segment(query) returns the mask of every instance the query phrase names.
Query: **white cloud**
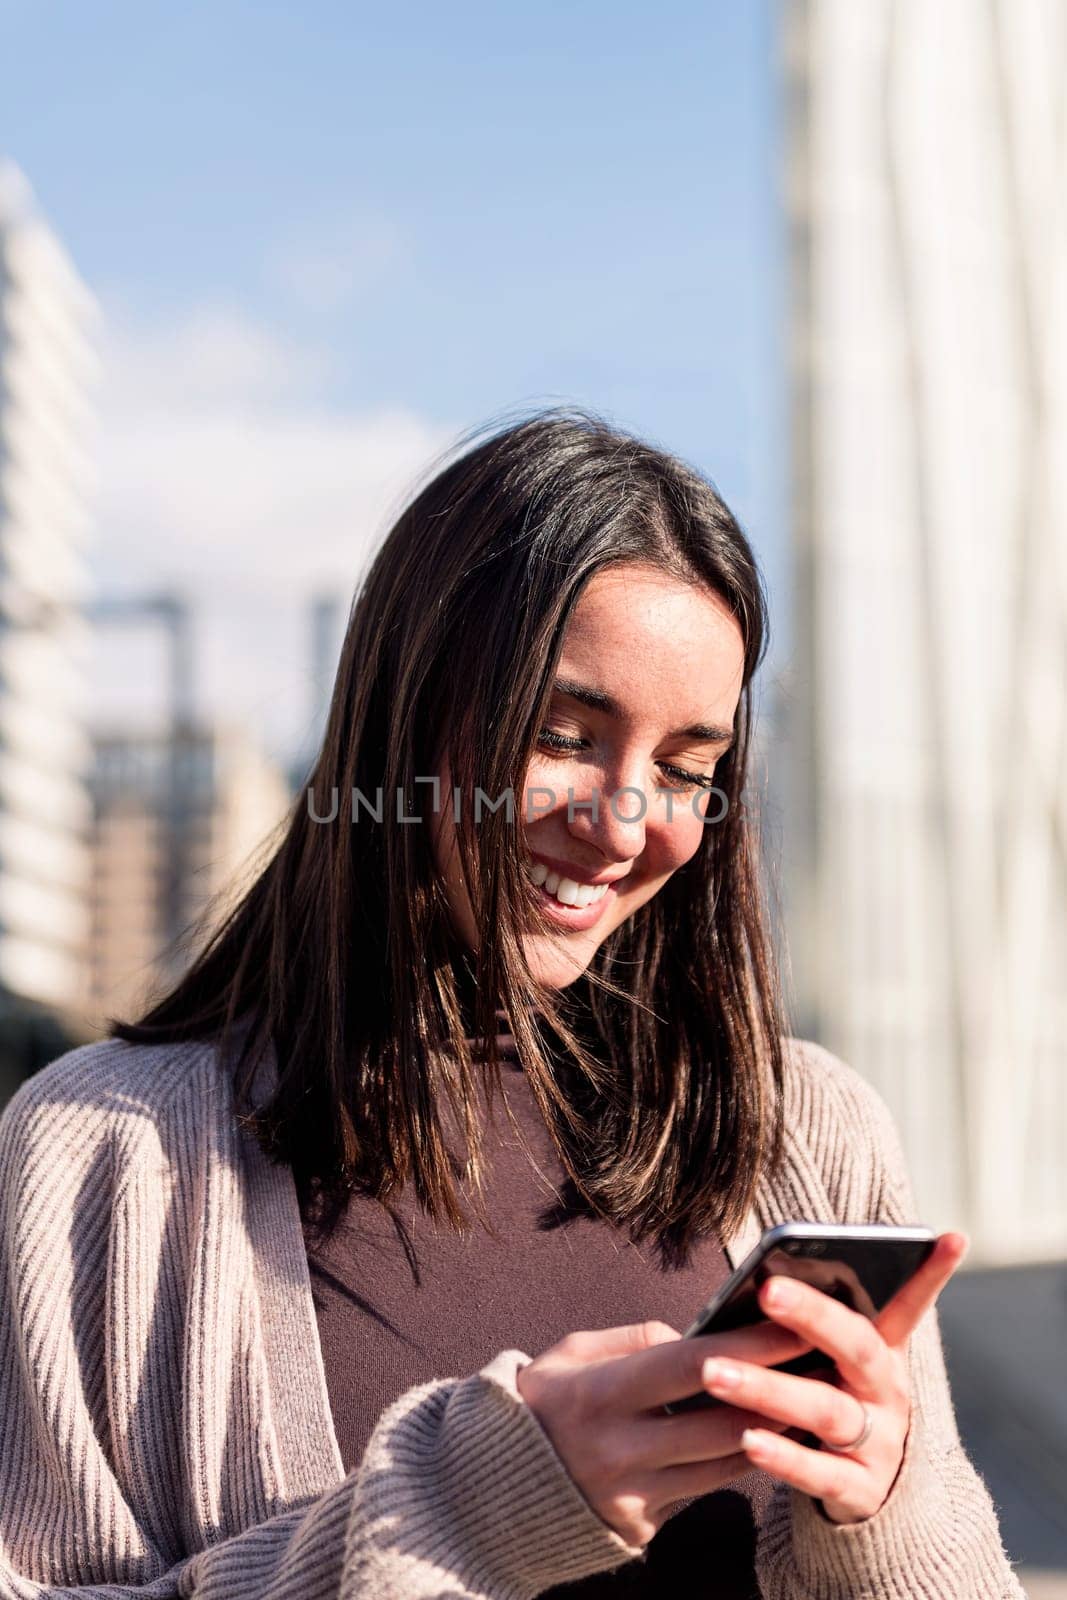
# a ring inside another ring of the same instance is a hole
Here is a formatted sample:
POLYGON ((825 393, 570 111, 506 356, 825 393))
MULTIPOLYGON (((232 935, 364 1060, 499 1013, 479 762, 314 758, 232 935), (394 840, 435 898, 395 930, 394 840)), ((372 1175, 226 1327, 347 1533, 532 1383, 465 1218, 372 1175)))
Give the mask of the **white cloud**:
MULTIPOLYGON (((303 729, 311 686, 306 630, 307 605, 313 593, 328 589, 340 595, 345 614, 357 579, 416 478, 455 433, 403 409, 341 411, 328 403, 332 361, 320 350, 275 334, 235 310, 203 307, 168 329, 137 330, 110 316, 100 400, 97 572, 100 590, 129 592, 172 585, 188 593, 196 606, 197 700, 207 714, 237 716, 278 747, 303 729)), ((94 690, 99 715, 147 718, 161 695, 159 658, 138 670, 129 654, 138 635, 144 662, 143 630, 132 632, 126 646, 113 629, 102 641, 94 690)))
POLYGON ((104 402, 107 413, 126 420, 148 407, 173 413, 209 414, 221 405, 235 404, 263 409, 272 403, 292 404, 319 395, 333 375, 334 361, 328 352, 281 337, 240 312, 222 307, 195 307, 172 325, 141 328, 109 316, 103 340, 105 373, 104 402))

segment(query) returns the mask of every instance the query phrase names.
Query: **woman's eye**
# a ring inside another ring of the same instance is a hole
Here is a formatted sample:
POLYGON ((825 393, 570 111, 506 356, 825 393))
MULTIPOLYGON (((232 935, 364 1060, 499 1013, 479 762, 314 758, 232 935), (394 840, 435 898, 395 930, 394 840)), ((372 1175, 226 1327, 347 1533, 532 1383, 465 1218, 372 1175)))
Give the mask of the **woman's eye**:
MULTIPOLYGON (((713 787, 714 781, 712 775, 692 772, 669 763, 660 763, 659 767, 672 780, 674 787, 697 789, 713 787)), ((587 744, 587 740, 563 734, 553 729, 543 728, 539 734, 539 743, 546 748, 560 752, 570 753, 582 750, 587 744)))
POLYGON ((661 763, 662 770, 675 780, 677 786, 698 789, 709 789, 713 787, 714 781, 712 776, 707 774, 694 773, 666 763, 661 763))
POLYGON ((585 744, 584 740, 562 734, 547 728, 542 728, 539 734, 539 742, 551 749, 570 752, 582 749, 585 744))

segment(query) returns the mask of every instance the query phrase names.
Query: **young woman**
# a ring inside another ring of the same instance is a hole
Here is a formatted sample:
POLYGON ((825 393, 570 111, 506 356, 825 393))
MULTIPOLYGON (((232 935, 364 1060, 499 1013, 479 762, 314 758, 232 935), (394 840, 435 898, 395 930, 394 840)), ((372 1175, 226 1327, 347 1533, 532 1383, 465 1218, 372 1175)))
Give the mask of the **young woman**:
POLYGON ((4 1318, 0 1359, 0 1595, 311 1597, 611 1595, 1004 1597, 1022 1595, 1003 1550, 990 1497, 959 1443, 933 1304, 967 1243, 946 1233, 923 1271, 874 1324, 810 1286, 770 1280, 761 1326, 687 1342, 678 1331, 773 1221, 915 1221, 907 1174, 887 1107, 854 1070, 787 1031, 760 900, 750 767, 754 678, 767 644, 763 586, 743 531, 710 484, 681 462, 584 414, 550 410, 465 442, 397 519, 354 603, 319 759, 259 874, 175 989, 109 1039, 67 1054, 22 1088, 0 1122, 4 1318), (804 1377, 771 1368, 814 1345, 837 1365, 804 1377), (704 1387, 725 1404, 672 1416, 662 1405, 704 1387))

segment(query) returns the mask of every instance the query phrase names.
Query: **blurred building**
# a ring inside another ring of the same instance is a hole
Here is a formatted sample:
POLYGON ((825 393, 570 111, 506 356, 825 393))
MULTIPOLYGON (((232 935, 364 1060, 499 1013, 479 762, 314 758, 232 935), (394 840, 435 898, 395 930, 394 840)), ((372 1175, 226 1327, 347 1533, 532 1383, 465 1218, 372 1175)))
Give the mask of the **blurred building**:
POLYGON ((88 1011, 97 1028, 111 1015, 129 1020, 152 990, 179 978, 191 952, 181 939, 210 904, 212 923, 231 905, 246 866, 289 809, 290 793, 283 773, 238 727, 188 727, 159 733, 101 732, 94 738, 90 983, 88 1011))
POLYGON ((82 696, 89 631, 80 610, 87 587, 90 391, 96 364, 90 338, 96 316, 95 305, 58 240, 36 210, 27 184, 15 167, 0 163, 0 1010, 10 1020, 23 1000, 32 1014, 42 1007, 59 1014, 76 1006, 84 988, 87 953, 90 802, 87 781, 91 755, 82 696))
POLYGON ((1067 451, 1067 8, 1047 0, 787 0, 782 9, 790 240, 795 649, 786 685, 788 748, 784 786, 787 909, 798 1024, 873 1080, 897 1114, 925 1218, 970 1232, 973 1264, 1036 1261, 1067 1255, 1067 451))
POLYGON ((331 697, 347 621, 344 599, 337 591, 325 590, 312 596, 307 606, 310 692, 305 733, 288 765, 288 779, 293 795, 305 793, 308 776, 313 769, 325 734, 331 697))

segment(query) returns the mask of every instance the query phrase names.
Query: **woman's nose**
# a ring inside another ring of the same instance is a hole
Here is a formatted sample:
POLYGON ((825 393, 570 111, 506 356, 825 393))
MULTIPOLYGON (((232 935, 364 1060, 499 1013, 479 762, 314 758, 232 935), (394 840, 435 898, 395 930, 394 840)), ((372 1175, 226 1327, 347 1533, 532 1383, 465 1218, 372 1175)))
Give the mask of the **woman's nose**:
POLYGON ((573 837, 595 847, 609 860, 622 861, 637 858, 645 849, 647 824, 652 819, 652 799, 636 773, 620 774, 621 782, 610 781, 602 772, 594 782, 568 788, 566 801, 568 830, 573 837))

